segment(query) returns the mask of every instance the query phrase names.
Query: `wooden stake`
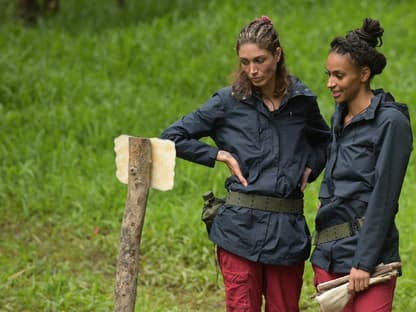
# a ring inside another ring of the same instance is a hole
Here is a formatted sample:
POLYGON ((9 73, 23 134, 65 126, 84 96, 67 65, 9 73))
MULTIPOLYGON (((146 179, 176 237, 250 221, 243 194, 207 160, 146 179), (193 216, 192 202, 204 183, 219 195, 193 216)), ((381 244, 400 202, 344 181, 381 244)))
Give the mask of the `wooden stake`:
POLYGON ((140 243, 151 179, 151 167, 152 157, 150 140, 136 137, 129 137, 129 163, 128 192, 125 210, 122 223, 119 255, 117 265, 115 296, 115 312, 133 312, 135 306, 138 276, 139 254, 140 243))

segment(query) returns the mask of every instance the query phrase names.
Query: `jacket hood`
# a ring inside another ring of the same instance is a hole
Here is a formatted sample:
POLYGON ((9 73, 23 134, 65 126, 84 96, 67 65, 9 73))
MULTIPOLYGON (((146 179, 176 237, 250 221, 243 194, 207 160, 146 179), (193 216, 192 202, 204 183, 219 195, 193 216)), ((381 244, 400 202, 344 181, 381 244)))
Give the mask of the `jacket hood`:
POLYGON ((289 97, 293 97, 299 95, 310 96, 316 98, 316 96, 300 79, 295 76, 291 75, 290 76, 290 81, 291 83, 289 87, 289 97))
MULTIPOLYGON (((375 94, 368 108, 366 114, 362 117, 367 120, 375 118, 376 110, 387 109, 394 109, 400 112, 410 121, 410 117, 407 105, 395 102, 395 100, 392 94, 381 89, 376 89, 371 91, 375 94)), ((339 103, 341 104, 336 104, 336 108, 333 117, 334 126, 338 129, 343 127, 343 117, 347 112, 348 107, 347 103, 339 103)))
POLYGON ((396 102, 392 94, 388 92, 386 92, 382 89, 375 89, 377 90, 373 90, 373 92, 378 99, 379 96, 379 101, 378 106, 380 106, 380 108, 391 108, 395 109, 399 111, 409 120, 410 120, 410 116, 408 108, 406 104, 404 104, 396 102))

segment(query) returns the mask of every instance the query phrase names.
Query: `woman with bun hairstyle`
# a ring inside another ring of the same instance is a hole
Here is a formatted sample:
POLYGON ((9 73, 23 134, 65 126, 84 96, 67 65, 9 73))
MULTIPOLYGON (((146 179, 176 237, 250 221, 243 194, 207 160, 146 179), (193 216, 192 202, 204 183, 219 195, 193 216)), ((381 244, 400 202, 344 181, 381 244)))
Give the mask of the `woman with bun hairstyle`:
POLYGON ((348 32, 345 37, 337 37, 331 43, 326 65, 328 77, 327 85, 336 103, 335 111, 331 119, 332 138, 328 153, 328 159, 319 194, 320 204, 315 221, 316 231, 315 247, 311 257, 315 275, 315 285, 349 274, 348 289, 355 294, 343 311, 391 311, 396 280, 394 278, 387 282, 369 287, 369 278, 377 265, 400 261, 399 250, 399 236, 395 221, 395 217, 398 211, 398 201, 412 148, 412 132, 407 106, 397 103, 391 94, 381 89, 371 90, 370 83, 373 77, 381 73, 386 65, 386 57, 375 48, 382 45, 383 28, 377 20, 365 18, 361 28, 348 32))

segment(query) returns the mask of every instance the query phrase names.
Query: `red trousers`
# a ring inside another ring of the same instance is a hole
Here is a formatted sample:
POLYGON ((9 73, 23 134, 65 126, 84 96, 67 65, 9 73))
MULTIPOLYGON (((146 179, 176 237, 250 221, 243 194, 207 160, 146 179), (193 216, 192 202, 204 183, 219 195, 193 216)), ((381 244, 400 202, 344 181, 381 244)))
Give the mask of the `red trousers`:
MULTIPOLYGON (((364 291, 355 294, 354 296, 343 310, 343 312, 391 312, 396 282, 396 278, 395 277, 388 281, 383 283, 373 285, 364 291)), ((314 281, 316 287, 320 283, 335 279, 345 275, 345 274, 330 273, 316 266, 312 266, 315 274, 314 281)))
POLYGON ((228 252, 218 246, 217 256, 219 264, 223 277, 225 287, 226 299, 226 308, 227 312, 261 312, 262 298, 264 295, 265 301, 265 312, 299 312, 299 302, 302 285, 304 268, 304 263, 299 264, 292 266, 283 266, 264 264, 253 262, 228 252))

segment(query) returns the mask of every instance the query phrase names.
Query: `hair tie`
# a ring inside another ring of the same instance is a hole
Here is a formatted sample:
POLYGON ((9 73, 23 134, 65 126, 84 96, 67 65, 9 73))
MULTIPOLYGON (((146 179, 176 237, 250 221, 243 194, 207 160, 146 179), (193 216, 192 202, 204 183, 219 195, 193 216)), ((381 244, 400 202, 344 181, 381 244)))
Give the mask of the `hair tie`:
POLYGON ((255 21, 258 22, 265 22, 271 25, 273 25, 271 19, 267 16, 261 16, 261 17, 256 19, 255 21))

